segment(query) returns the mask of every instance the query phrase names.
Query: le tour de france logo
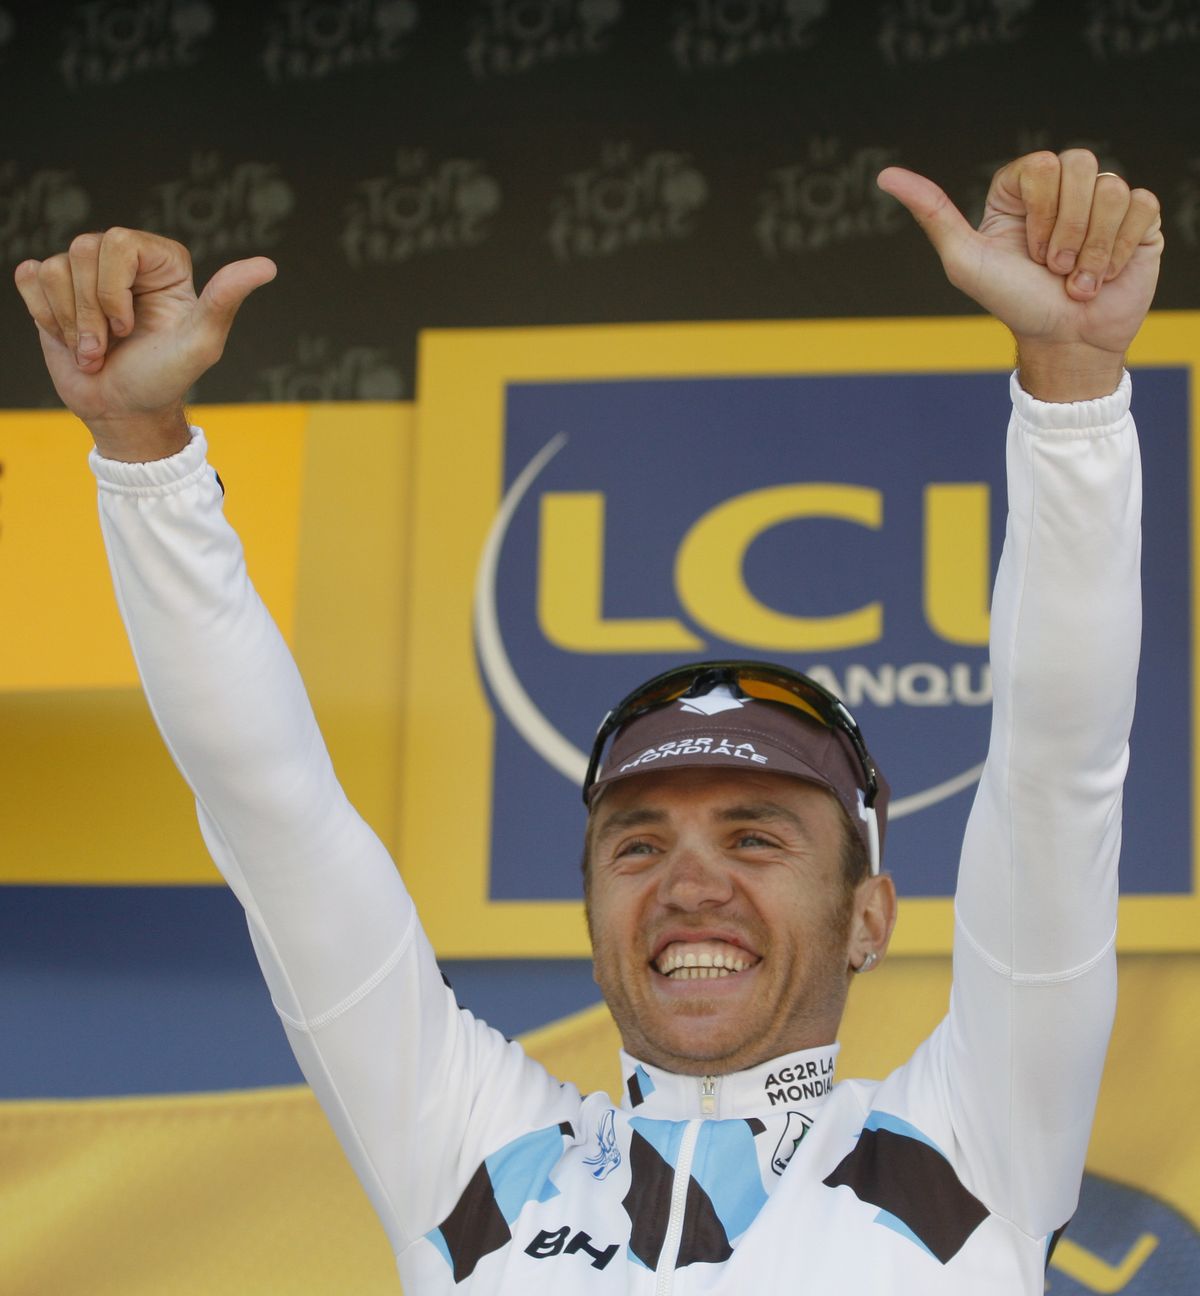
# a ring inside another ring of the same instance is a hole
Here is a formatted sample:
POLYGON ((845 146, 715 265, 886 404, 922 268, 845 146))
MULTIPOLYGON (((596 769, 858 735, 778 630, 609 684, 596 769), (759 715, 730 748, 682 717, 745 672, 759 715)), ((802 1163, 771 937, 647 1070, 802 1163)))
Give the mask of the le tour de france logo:
POLYGON ((816 31, 831 7, 827 0, 686 0, 675 6, 670 48, 679 67, 688 72, 729 68, 750 59, 782 55, 810 49, 816 42, 816 31))
POLYGON ((63 42, 58 66, 65 86, 72 91, 119 84, 144 73, 182 71, 199 62, 217 25, 216 8, 205 0, 93 0, 67 7, 62 22, 63 42))
POLYGON ((622 0, 476 0, 470 23, 470 33, 464 53, 468 65, 475 77, 518 75, 547 64, 600 55, 609 49, 615 27, 622 15, 622 0))
MULTIPOLYGON (((579 881, 556 844, 576 839, 581 819, 578 791, 592 737, 604 711, 641 680, 682 661, 730 656, 773 660, 806 671, 837 693, 854 713, 893 790, 886 859, 910 897, 952 895, 964 823, 988 745, 992 680, 988 658, 991 589, 1004 535, 1007 384, 1003 374, 862 374, 508 384, 504 412, 504 490, 478 570, 475 598, 476 655, 494 712, 491 877, 492 899, 573 898, 579 881)), ((1175 538, 1151 517, 1144 540, 1149 552, 1162 551, 1164 589, 1154 591, 1138 712, 1189 767, 1187 710, 1160 698, 1147 667, 1187 694, 1188 571, 1175 538)), ((1190 890, 1188 781, 1168 785, 1135 766, 1125 836, 1147 844, 1125 886, 1160 891, 1190 890)), ((1184 372, 1163 371, 1138 388, 1144 407, 1163 402, 1162 421, 1180 429, 1163 454, 1163 487, 1186 516, 1186 485, 1168 465, 1187 440, 1184 372)))

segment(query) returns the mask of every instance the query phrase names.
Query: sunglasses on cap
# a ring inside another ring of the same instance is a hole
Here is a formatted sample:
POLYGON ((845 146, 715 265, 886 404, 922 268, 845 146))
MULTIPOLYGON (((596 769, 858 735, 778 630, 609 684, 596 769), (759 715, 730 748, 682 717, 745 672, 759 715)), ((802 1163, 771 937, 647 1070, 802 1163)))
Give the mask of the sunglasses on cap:
POLYGON ((804 674, 780 666, 748 660, 721 660, 684 665, 664 672, 641 684, 606 714, 595 737, 582 790, 585 804, 598 773, 609 738, 627 723, 650 711, 683 698, 702 696, 723 685, 750 698, 769 701, 793 707, 818 722, 847 736, 855 752, 862 770, 864 805, 872 807, 879 787, 877 768, 867 749, 857 722, 839 698, 804 674))
POLYGON ((609 711, 600 725, 593 744, 582 791, 587 805, 610 739, 619 729, 647 712, 684 698, 702 696, 723 685, 747 697, 789 706, 848 739, 856 755, 862 774, 861 788, 863 809, 868 813, 872 874, 879 871, 878 831, 873 806, 879 787, 878 770, 866 747, 856 721, 840 699, 805 674, 772 664, 745 660, 726 660, 696 663, 674 668, 647 680, 609 711))

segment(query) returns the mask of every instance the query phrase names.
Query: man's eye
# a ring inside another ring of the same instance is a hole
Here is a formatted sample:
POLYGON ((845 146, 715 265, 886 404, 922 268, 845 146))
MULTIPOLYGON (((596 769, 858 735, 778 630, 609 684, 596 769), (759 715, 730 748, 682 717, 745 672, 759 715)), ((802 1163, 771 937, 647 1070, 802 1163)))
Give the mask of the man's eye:
POLYGON ((772 841, 758 833, 747 832, 739 835, 736 840, 736 846, 741 849, 760 847, 769 847, 775 845, 772 841))
POLYGON ((621 845, 616 853, 618 858, 628 855, 642 855, 651 853, 654 849, 653 844, 643 840, 635 840, 621 845))

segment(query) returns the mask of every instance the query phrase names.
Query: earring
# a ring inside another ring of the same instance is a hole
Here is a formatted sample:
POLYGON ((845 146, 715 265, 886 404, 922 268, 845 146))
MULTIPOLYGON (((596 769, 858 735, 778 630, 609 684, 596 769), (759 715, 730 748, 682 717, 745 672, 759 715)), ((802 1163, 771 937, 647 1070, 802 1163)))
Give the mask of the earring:
POLYGON ((879 961, 879 955, 874 951, 869 951, 860 965, 854 969, 856 973, 865 973, 870 971, 879 961))

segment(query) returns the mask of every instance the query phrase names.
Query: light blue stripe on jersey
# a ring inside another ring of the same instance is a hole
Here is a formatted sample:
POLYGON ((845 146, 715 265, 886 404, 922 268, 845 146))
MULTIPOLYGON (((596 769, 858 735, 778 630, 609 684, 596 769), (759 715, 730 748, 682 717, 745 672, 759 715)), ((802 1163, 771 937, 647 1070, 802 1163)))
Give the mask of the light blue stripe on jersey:
POLYGON ((767 1195, 763 1187, 753 1132, 744 1119, 707 1121, 701 1128, 694 1158, 692 1176, 709 1197, 730 1243, 748 1228, 767 1201, 767 1195))
POLYGON ((680 1147, 687 1121, 669 1121, 638 1117, 630 1120, 630 1126, 648 1142, 665 1162, 673 1168, 677 1165, 680 1147))
POLYGON ((900 1219, 888 1211, 880 1210, 873 1221, 890 1229, 917 1246, 934 1260, 938 1259, 924 1242, 900 1219))
POLYGON ((425 1235, 426 1239, 433 1243, 445 1261, 448 1267, 453 1271, 453 1261, 440 1227, 432 1230, 425 1235))
POLYGON ((880 1111, 871 1111, 863 1127, 864 1131, 886 1130, 896 1134, 916 1140, 928 1146, 944 1157, 942 1150, 930 1137, 908 1122, 892 1114, 880 1111))
POLYGON ((499 1211, 510 1227, 527 1201, 545 1202, 558 1195, 560 1191, 549 1178, 550 1172, 563 1155, 563 1134, 558 1126, 554 1125, 520 1137, 484 1160, 499 1211))

